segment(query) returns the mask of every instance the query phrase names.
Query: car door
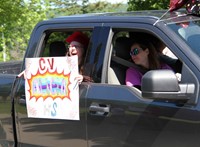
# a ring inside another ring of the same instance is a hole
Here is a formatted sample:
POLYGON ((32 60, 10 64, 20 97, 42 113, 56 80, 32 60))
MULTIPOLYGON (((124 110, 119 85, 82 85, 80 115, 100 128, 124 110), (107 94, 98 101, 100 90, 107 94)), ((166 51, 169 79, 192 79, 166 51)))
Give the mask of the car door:
MULTIPOLYGON (((187 53, 183 54, 181 50, 181 45, 177 45, 177 37, 174 41, 170 39, 170 36, 165 35, 167 30, 161 30, 151 25, 139 23, 127 23, 112 23, 104 25, 113 26, 103 35, 108 38, 105 44, 106 45, 101 47, 104 52, 103 56, 95 55, 105 60, 101 63, 103 67, 101 71, 103 73, 98 77, 104 80, 99 83, 90 83, 88 91, 86 95, 87 100, 86 105, 87 109, 87 120, 88 146, 94 146, 127 147, 140 146, 138 147, 161 146, 198 146, 199 126, 198 128, 199 120, 199 88, 199 71, 192 62, 187 59, 187 53), (196 92, 194 96, 195 103, 189 101, 185 102, 181 101, 156 100, 143 98, 140 91, 139 91, 133 87, 128 87, 124 85, 108 84, 106 78, 108 71, 109 59, 110 55, 108 50, 111 50, 111 42, 113 34, 113 30, 118 27, 128 29, 128 27, 152 32, 163 39, 174 51, 182 59, 183 63, 182 75, 185 79, 184 82, 188 82, 186 77, 190 75, 190 82, 194 83, 196 87, 196 92)), ((96 75, 98 74, 92 73, 96 75)))
POLYGON ((93 55, 88 57, 88 63, 95 63, 91 76, 96 80, 94 83, 83 83, 82 85, 88 84, 90 86, 86 95, 87 103, 86 102, 87 112, 87 120, 88 146, 119 146, 128 145, 132 146, 133 144, 129 144, 127 140, 131 139, 131 133, 137 123, 138 120, 141 113, 145 113, 144 111, 148 104, 149 100, 141 101, 139 97, 140 93, 138 91, 132 92, 131 88, 129 89, 125 86, 115 85, 111 85, 104 83, 107 75, 107 71, 109 63, 108 58, 109 60, 111 43, 112 39, 109 38, 113 36, 111 27, 99 27, 98 29, 99 33, 98 38, 96 36, 96 44, 93 45, 92 49, 93 55), (100 36, 104 36, 103 38, 100 36))
POLYGON ((12 88, 14 83, 13 83, 16 77, 16 76, 19 72, 21 67, 22 61, 8 61, 4 62, 1 62, 0 65, 0 107, 0 146, 13 146, 15 142, 14 141, 15 138, 13 128, 12 122, 13 123, 12 119, 13 113, 13 108, 11 103, 13 98, 11 92, 12 94, 12 88))
POLYGON ((14 139, 12 121, 12 113, 13 111, 11 103, 12 99, 11 100, 10 94, 12 90, 11 89, 16 76, 15 74, 1 73, 0 76, 0 106, 1 104, 0 109, 0 146, 13 146, 14 144, 14 139))
MULTIPOLYGON (((87 86, 80 86, 80 97, 79 102, 80 120, 71 120, 57 119, 35 118, 31 118, 27 116, 27 107, 25 99, 24 82, 24 78, 19 78, 17 81, 17 85, 15 88, 15 100, 14 104, 15 108, 15 121, 16 133, 18 144, 18 146, 42 146, 51 147, 60 146, 85 147, 87 146, 86 129, 86 124, 85 99, 85 95, 87 91, 87 86)), ((46 49, 44 47, 49 38, 48 34, 56 33, 53 36, 59 32, 59 34, 65 34, 64 31, 69 31, 73 32, 74 30, 72 29, 68 30, 68 27, 73 28, 73 23, 69 24, 63 22, 61 23, 57 23, 52 25, 50 24, 46 24, 38 25, 33 34, 32 38, 30 40, 29 47, 27 52, 26 57, 39 57, 45 54, 44 50, 46 49)), ((52 112, 52 107, 50 106, 44 106, 45 112, 52 112)), ((84 25, 85 24, 79 24, 84 25)), ((34 112, 34 107, 33 110, 34 112)))

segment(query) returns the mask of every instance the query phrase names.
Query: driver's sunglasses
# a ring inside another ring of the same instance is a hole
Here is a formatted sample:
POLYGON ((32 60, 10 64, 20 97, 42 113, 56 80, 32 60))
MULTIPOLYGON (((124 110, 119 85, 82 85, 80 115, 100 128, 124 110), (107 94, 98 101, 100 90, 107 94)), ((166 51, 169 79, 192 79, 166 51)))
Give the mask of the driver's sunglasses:
POLYGON ((130 56, 134 56, 133 55, 135 56, 139 54, 140 52, 138 51, 142 49, 135 48, 134 49, 130 51, 130 56))

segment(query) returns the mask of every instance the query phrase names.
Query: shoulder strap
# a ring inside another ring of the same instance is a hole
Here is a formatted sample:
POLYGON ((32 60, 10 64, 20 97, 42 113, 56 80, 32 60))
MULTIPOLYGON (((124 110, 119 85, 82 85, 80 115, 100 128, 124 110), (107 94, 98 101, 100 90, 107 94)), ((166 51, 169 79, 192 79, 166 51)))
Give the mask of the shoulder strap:
POLYGON ((143 73, 143 74, 147 72, 147 70, 143 69, 132 62, 126 60, 122 58, 116 56, 112 56, 112 59, 111 60, 119 64, 123 65, 127 67, 133 67, 137 69, 142 73, 143 73))

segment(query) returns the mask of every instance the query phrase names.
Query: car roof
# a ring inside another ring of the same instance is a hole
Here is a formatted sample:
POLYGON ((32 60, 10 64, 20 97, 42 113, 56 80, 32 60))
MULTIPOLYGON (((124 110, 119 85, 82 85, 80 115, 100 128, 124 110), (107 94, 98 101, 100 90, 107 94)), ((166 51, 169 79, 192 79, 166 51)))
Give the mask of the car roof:
POLYGON ((79 14, 66 16, 62 16, 54 18, 44 21, 42 22, 46 23, 46 21, 48 21, 48 23, 65 22, 111 22, 135 22, 154 23, 160 21, 167 23, 176 23, 189 21, 194 20, 200 20, 200 17, 190 15, 186 14, 186 13, 185 9, 180 9, 180 10, 172 12, 168 12, 168 10, 151 10, 141 11, 121 12, 113 12, 95 13, 79 14))

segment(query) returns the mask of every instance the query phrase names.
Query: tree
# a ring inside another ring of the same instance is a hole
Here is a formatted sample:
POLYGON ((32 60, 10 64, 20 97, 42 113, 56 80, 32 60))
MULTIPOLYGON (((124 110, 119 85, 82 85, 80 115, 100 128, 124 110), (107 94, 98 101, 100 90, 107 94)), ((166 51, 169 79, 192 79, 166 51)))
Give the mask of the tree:
POLYGON ((75 0, 49 0, 49 12, 47 14, 48 17, 51 18, 57 16, 63 15, 67 15, 80 14, 87 13, 87 9, 88 1, 90 0, 82 0, 84 1, 80 0, 79 1, 75 0))
POLYGON ((117 4, 112 4, 105 1, 100 1, 93 3, 89 3, 89 0, 78 0, 80 1, 74 0, 67 0, 69 1, 63 0, 50 0, 50 10, 48 14, 49 17, 61 16, 66 15, 80 14, 91 13, 108 12, 113 12, 126 11, 127 7, 126 7, 127 5, 119 3, 117 4))
POLYGON ((18 59, 22 59, 24 53, 28 44, 29 39, 32 31, 35 25, 40 21, 45 19, 60 16, 78 14, 92 13, 99 12, 114 12, 118 11, 126 10, 126 6, 121 4, 112 4, 105 2, 89 3, 89 0, 13 0, 1 0, 0 11, 0 61, 14 60, 18 59))
POLYGON ((168 9, 169 7, 169 0, 129 0, 128 3, 128 7, 127 11, 145 10, 155 10, 168 9))
MULTIPOLYGON (((122 11, 122 9, 124 5, 120 3, 114 4, 109 3, 104 1, 100 2, 101 1, 94 3, 93 3, 87 6, 89 7, 87 8, 90 13, 101 12, 117 12, 122 11)), ((126 10, 125 6, 124 9, 125 10, 126 10)))
POLYGON ((2 61, 16 59, 23 57, 23 53, 25 50, 27 46, 31 31, 37 22, 46 18, 46 14, 42 4, 41 3, 45 1, 35 0, 30 0, 32 1, 24 0, 26 1, 20 0, 3 0, 3 1, 0 6, 0 15, 3 17, 0 17, 0 32, 2 37, 0 38, 1 46, 2 50, 0 54, 0 60, 2 61), (3 57, 6 53, 6 58, 5 56, 3 57))
POLYGON ((8 51, 6 46, 7 40, 7 36, 9 36, 9 31, 8 31, 10 27, 9 26, 13 25, 14 22, 18 22, 17 21, 19 14, 21 14, 21 9, 20 0, 13 1, 9 0, 3 0, 3 1, 0 6, 0 16, 1 14, 0 21, 0 30, 1 36, 0 40, 1 44, 1 56, 3 61, 5 61, 7 57, 7 55, 6 57, 8 51), (18 8, 15 6, 19 6, 18 8))

